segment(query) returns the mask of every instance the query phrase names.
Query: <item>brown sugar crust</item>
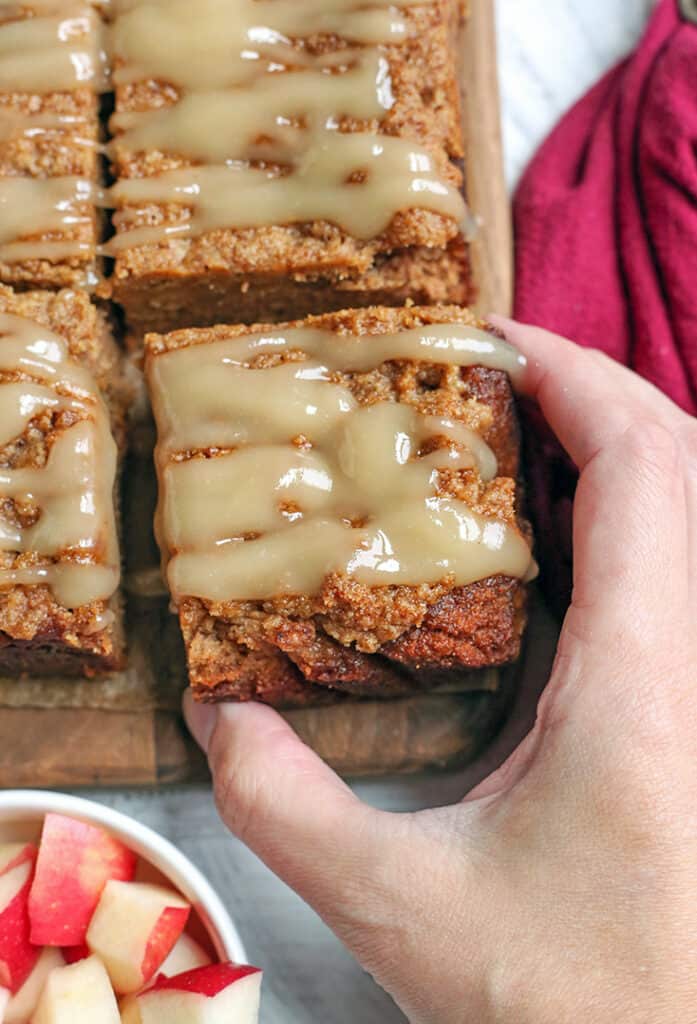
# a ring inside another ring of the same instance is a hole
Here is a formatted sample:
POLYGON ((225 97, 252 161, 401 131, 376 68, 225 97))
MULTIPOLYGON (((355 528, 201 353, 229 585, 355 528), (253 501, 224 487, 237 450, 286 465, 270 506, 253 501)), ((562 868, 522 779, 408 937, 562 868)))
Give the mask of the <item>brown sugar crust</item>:
MULTIPOLYGON (((506 664, 517 657, 525 619, 525 589, 521 581, 497 576, 465 587, 455 587, 446 579, 437 584, 371 588, 338 574, 328 577, 318 595, 280 598, 268 601, 214 603, 187 597, 178 608, 188 656, 191 682, 199 699, 260 699, 279 704, 278 688, 294 693, 304 680, 308 703, 316 700, 316 687, 334 688, 355 696, 394 696, 446 682, 464 670, 506 664)), ((503 373, 479 367, 458 369, 408 361, 391 361, 368 373, 336 375, 362 406, 385 400, 407 402, 422 412, 451 416, 478 431, 497 456, 500 475, 487 484, 469 470, 443 472, 439 484, 442 493, 462 498, 478 513, 500 517, 530 535, 519 509, 519 437, 514 402, 508 378, 503 373)), ((343 333, 377 335, 435 323, 462 322, 482 325, 468 310, 452 307, 350 310, 304 320, 303 325, 343 333)), ((146 359, 180 348, 243 335, 272 325, 235 326, 147 336, 146 359)))
POLYGON ((32 675, 92 676, 118 670, 124 666, 125 639, 123 634, 122 609, 119 600, 93 602, 78 609, 68 610, 57 604, 49 588, 45 586, 17 586, 0 591, 0 673, 15 676, 25 672, 32 675))
MULTIPOLYGON (((122 304, 134 329, 164 331, 189 325, 299 318, 311 310, 317 314, 350 306, 398 305, 409 299, 422 304, 441 302, 467 303, 473 293, 466 245, 455 222, 450 218, 421 208, 399 212, 381 236, 365 241, 353 237, 334 224, 323 222, 211 231, 199 237, 138 246, 117 255, 112 282, 114 298, 122 304)), ((441 174, 453 185, 462 187, 463 132, 458 81, 458 54, 462 5, 456 0, 439 0, 427 6, 403 9, 410 33, 406 42, 383 49, 389 64, 395 103, 381 122, 343 118, 340 131, 374 130, 414 140, 431 151, 441 174)), ((180 156, 164 152, 129 153, 119 143, 117 135, 114 147, 114 170, 117 178, 142 177, 193 164, 180 156)), ((116 88, 116 110, 122 112, 154 110, 177 102, 178 90, 167 83, 142 82, 116 88)), ((158 206, 151 204, 121 208, 113 217, 117 233, 140 226, 178 223, 190 217, 190 209, 177 205, 158 206)), ((319 36, 302 44, 314 52, 329 52, 345 45, 338 37, 319 36)))
POLYGON ((215 641, 203 602, 188 600, 182 604, 180 619, 188 651, 190 636, 193 644, 190 655, 191 681, 197 700, 205 701, 257 699, 283 708, 328 702, 330 690, 338 696, 385 698, 402 696, 454 682, 465 670, 505 665, 517 659, 525 620, 525 591, 518 580, 497 577, 454 590, 428 609, 420 626, 407 631, 399 640, 385 645, 376 654, 366 655, 352 648, 344 648, 321 633, 313 622, 270 624, 269 633, 278 649, 262 642, 256 649, 243 646, 230 630, 230 641, 224 642, 225 630, 216 622, 215 641), (218 655, 233 648, 240 660, 220 662, 218 655))
MULTIPOLYGON (((108 601, 95 601, 75 609, 67 609, 56 601, 50 588, 44 585, 16 586, 0 589, 0 671, 12 675, 27 672, 36 675, 93 675, 118 669, 124 664, 124 647, 121 598, 117 595, 108 601)), ((102 387, 110 408, 114 434, 123 446, 128 392, 121 376, 121 357, 103 315, 90 301, 86 294, 70 290, 15 293, 5 286, 0 286, 0 312, 31 319, 66 339, 72 357, 88 367, 102 387)), ((61 434, 80 417, 70 409, 59 412, 45 411, 33 418, 22 435, 0 449, 0 466, 4 468, 39 468, 45 465, 53 444, 61 434)), ((3 518, 27 526, 34 522, 39 511, 30 504, 3 499, 0 503, 3 518)), ((14 569, 37 564, 49 564, 54 560, 27 553, 1 552, 0 567, 14 569)), ((61 553, 59 560, 66 561, 77 556, 69 551, 61 553)), ((93 557, 99 561, 99 551, 93 557)))
MULTIPOLYGON (((98 144, 100 139, 99 100, 91 88, 82 88, 68 92, 57 92, 44 95, 21 92, 0 92, 0 112, 21 115, 33 114, 66 116, 75 119, 75 123, 61 125, 57 130, 0 140, 0 177, 18 176, 42 179, 75 175, 96 182, 100 181, 100 158, 98 144)), ((73 240, 88 244, 92 250, 79 255, 55 260, 35 259, 12 262, 0 261, 0 282, 19 288, 61 288, 95 283, 97 269, 94 252, 100 233, 100 218, 93 203, 76 204, 77 212, 89 220, 59 233, 46 233, 26 236, 22 241, 73 240)), ((24 4, 15 16, 27 17, 33 14, 31 4, 24 4)), ((0 23, 11 20, 0 13, 0 23)))

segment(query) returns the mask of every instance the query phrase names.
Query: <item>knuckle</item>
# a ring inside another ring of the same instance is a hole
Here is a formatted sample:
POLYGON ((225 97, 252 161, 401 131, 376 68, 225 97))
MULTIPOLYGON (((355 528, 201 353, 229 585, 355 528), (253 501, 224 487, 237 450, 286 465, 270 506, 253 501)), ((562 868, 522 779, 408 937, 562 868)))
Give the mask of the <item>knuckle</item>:
POLYGON ((581 351, 585 360, 590 364, 589 369, 595 372, 600 372, 608 376, 618 382, 623 376, 629 374, 627 368, 608 355, 606 352, 596 347, 586 347, 584 346, 581 351))
POLYGON ((634 420, 626 429, 619 440, 621 452, 625 459, 634 461, 653 470, 665 471, 676 468, 681 459, 681 447, 676 433, 657 420, 634 420))
POLYGON ((625 443, 638 452, 648 451, 667 452, 675 452, 677 448, 677 442, 675 433, 659 420, 649 419, 633 420, 625 433, 625 443))

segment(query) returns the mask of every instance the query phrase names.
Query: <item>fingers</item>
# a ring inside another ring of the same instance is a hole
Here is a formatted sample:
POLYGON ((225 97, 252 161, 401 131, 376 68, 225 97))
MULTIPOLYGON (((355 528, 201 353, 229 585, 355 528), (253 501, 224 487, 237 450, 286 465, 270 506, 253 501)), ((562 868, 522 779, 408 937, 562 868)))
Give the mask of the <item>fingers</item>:
POLYGON ((688 572, 690 587, 690 599, 693 616, 697 616, 697 421, 693 420, 686 428, 685 447, 687 462, 687 476, 685 482, 685 499, 688 528, 689 563, 688 572))
POLYGON ((669 426, 686 417, 671 400, 636 374, 600 353, 586 349, 540 328, 522 325, 502 317, 491 316, 489 321, 504 331, 507 339, 521 351, 529 361, 522 387, 523 393, 537 401, 548 423, 580 471, 600 449, 619 438, 638 420, 651 420, 669 426))
POLYGON ((260 704, 198 705, 186 694, 184 709, 189 728, 208 756, 218 809, 226 825, 273 870, 332 925, 343 911, 341 893, 377 876, 376 866, 380 863, 382 839, 379 813, 362 804, 328 766, 304 744, 278 713, 260 704))
POLYGON ((597 352, 587 350, 549 332, 494 316, 491 320, 526 357, 529 365, 521 389, 538 402, 546 419, 581 472, 574 510, 574 606, 602 610, 604 623, 590 621, 597 632, 610 636, 622 621, 628 626, 630 609, 639 607, 655 626, 661 617, 656 603, 661 592, 662 607, 674 609, 679 601, 686 607, 696 557, 690 508, 694 503, 694 481, 688 464, 697 457, 694 422, 663 394, 633 372, 597 352), (666 595, 666 580, 674 582, 666 595))
POLYGON ((689 609, 689 546, 688 511, 685 497, 686 467, 682 449, 670 430, 654 422, 636 422, 599 452, 582 473, 575 499, 574 522, 574 582, 573 605, 577 634, 582 621, 584 635, 601 658, 621 658, 623 647, 633 650, 635 657, 644 659, 651 650, 668 643, 671 635, 677 644, 689 609))
POLYGON ((694 421, 648 382, 598 352, 588 350, 543 330, 493 316, 491 320, 529 360, 521 391, 537 401, 547 421, 581 472, 574 505, 574 587, 572 604, 560 642, 557 666, 566 669, 552 678, 569 676, 569 657, 585 677, 607 685, 609 666, 630 662, 637 675, 655 671, 655 651, 662 651, 665 659, 684 650, 695 610, 695 574, 697 563, 694 511, 696 502, 693 465, 697 457, 697 438, 694 421), (606 670, 588 674, 589 662, 606 670))

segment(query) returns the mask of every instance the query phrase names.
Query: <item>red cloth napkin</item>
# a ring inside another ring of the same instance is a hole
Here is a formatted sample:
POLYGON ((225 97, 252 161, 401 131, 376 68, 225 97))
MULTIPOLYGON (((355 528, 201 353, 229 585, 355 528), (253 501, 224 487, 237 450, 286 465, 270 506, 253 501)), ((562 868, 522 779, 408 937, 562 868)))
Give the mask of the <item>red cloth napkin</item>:
MULTIPOLYGON (((514 203, 516 235, 516 318, 551 329, 584 345, 599 348, 649 379, 689 412, 697 414, 697 25, 682 17, 677 0, 661 0, 635 53, 604 77, 563 119, 532 161, 520 185, 514 203)), ((534 413, 529 448, 532 511, 537 524, 543 573, 559 603, 568 604, 571 568, 570 527, 575 471, 534 413)))

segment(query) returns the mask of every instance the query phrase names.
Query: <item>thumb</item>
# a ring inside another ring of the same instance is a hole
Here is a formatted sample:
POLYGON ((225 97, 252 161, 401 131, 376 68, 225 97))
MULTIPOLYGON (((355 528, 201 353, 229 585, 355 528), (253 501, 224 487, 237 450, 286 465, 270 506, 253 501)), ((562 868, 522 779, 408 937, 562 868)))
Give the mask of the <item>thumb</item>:
POLYGON ((188 726, 208 757, 218 809, 227 827, 336 929, 342 930, 338 916, 364 903, 373 878, 377 880, 385 844, 383 814, 363 804, 339 778, 296 734, 276 711, 258 703, 213 705, 196 704, 186 693, 183 707, 188 726))
POLYGON ((278 713, 262 704, 197 705, 187 693, 184 712, 191 731, 208 754, 218 808, 227 826, 277 874, 314 908, 359 961, 398 1002, 409 1018, 427 1021, 461 1020, 463 977, 456 971, 443 978, 443 963, 467 963, 471 971, 478 955, 476 927, 463 934, 461 909, 466 906, 469 921, 474 919, 476 896, 470 884, 467 831, 477 815, 476 808, 445 808, 416 815, 383 813, 367 806, 302 742, 278 713))

